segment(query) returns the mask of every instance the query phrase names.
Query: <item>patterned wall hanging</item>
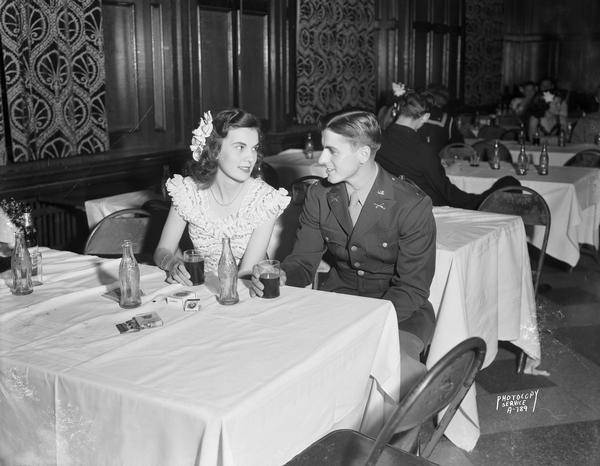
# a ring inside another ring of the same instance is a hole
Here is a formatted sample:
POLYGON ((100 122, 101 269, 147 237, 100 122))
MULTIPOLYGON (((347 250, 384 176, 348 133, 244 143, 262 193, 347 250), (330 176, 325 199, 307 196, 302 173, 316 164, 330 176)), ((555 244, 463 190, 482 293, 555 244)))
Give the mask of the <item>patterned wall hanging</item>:
POLYGON ((473 105, 496 104, 500 98, 502 78, 503 41, 503 23, 504 11, 503 0, 487 0, 483 2, 476 0, 466 0, 465 7, 465 66, 464 97, 466 105, 473 105))
POLYGON ((376 101, 376 59, 374 5, 374 0, 298 0, 298 12, 296 61, 297 77, 296 108, 298 123, 309 124, 317 122, 320 116, 348 107, 374 109, 376 101))
POLYGON ((3 104, 2 89, 0 89, 0 167, 6 164, 7 159, 6 140, 6 136, 4 126, 4 109, 3 104))
POLYGON ((0 40, 2 47, 8 111, 12 149, 12 162, 22 162, 54 158, 60 158, 106 151, 109 147, 105 106, 105 81, 103 45, 101 0, 1 0, 0 21, 0 40))

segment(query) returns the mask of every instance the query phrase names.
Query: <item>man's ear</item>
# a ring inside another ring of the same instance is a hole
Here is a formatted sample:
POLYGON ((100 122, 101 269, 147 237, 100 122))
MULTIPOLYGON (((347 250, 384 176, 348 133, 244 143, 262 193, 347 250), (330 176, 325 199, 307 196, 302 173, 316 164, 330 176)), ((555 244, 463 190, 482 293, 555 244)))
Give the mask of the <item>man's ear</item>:
POLYGON ((362 145, 358 150, 359 162, 362 164, 366 163, 370 158, 371 156, 371 148, 366 145, 362 145))

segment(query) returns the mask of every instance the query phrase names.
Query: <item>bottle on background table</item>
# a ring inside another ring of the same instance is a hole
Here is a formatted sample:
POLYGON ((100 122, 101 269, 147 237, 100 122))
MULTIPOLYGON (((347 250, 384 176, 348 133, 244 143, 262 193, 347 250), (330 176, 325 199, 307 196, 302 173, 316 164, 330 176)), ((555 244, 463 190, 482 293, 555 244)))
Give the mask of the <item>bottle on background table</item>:
POLYGON ((516 171, 518 175, 526 175, 528 166, 528 158, 525 149, 525 145, 521 144, 520 150, 517 159, 517 164, 516 171))
POLYGON ((540 155, 538 171, 540 175, 548 175, 549 157, 546 144, 543 144, 542 149, 540 155))
POLYGON ((312 135, 310 131, 307 135, 305 143, 304 153, 306 158, 308 159, 312 159, 314 154, 314 145, 312 139, 312 135))
POLYGON ((539 146, 540 144, 540 135, 539 130, 536 129, 532 139, 532 144, 536 146, 539 146))
POLYGON ((32 265, 30 256, 25 241, 24 233, 20 231, 15 231, 15 243, 11 258, 11 268, 13 280, 12 293, 16 295, 26 295, 32 293, 33 289, 32 276, 32 265))
POLYGON ((219 260, 218 267, 219 295, 217 299, 220 304, 227 305, 235 304, 239 302, 239 296, 237 290, 238 270, 236 262, 232 252, 229 237, 224 237, 222 240, 222 252, 219 260))
POLYGON ((559 129, 558 138, 558 146, 561 147, 567 146, 566 145, 566 135, 564 130, 561 126, 559 129))
POLYGON ((526 140, 524 125, 521 121, 519 131, 518 140, 519 144, 525 144, 525 138, 526 140))
POLYGON ((141 305, 140 273, 139 266, 133 252, 133 246, 131 240, 125 240, 122 244, 122 257, 119 268, 120 294, 119 306, 123 308, 134 308, 141 305))
POLYGON ((491 155, 490 165, 492 169, 499 169, 500 167, 500 152, 498 139, 494 141, 492 156, 491 155))

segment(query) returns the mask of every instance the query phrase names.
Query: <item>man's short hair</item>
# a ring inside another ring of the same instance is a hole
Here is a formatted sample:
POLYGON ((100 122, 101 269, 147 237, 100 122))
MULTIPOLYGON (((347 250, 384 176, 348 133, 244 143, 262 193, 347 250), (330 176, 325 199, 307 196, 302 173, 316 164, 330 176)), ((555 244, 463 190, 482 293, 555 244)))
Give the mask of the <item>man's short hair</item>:
POLYGON ((323 120, 320 126, 321 131, 328 130, 345 137, 348 138, 355 147, 365 145, 370 147, 373 156, 381 146, 381 129, 376 117, 373 113, 361 110, 346 110, 329 115, 323 120))

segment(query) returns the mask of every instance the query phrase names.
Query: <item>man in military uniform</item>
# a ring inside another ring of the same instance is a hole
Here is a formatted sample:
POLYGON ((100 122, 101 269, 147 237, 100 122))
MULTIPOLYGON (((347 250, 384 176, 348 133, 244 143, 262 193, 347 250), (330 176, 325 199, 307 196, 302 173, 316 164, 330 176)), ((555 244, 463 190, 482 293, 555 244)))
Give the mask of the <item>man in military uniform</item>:
MULTIPOLYGON (((332 116, 324 124, 322 130, 323 150, 318 162, 327 169, 327 180, 310 186, 307 192, 292 253, 282 262, 281 267, 285 273, 282 279, 288 285, 303 287, 311 283, 326 250, 331 261, 331 269, 320 289, 330 291, 391 300, 395 307, 399 323, 404 393, 425 370, 419 359, 419 354, 431 340, 436 319, 428 299, 430 285, 434 274, 436 231, 431 201, 419 188, 386 172, 375 161, 375 155, 380 146, 381 131, 375 116, 369 112, 347 111, 332 116)), ((262 284, 254 277, 254 293, 262 295, 262 284)))

